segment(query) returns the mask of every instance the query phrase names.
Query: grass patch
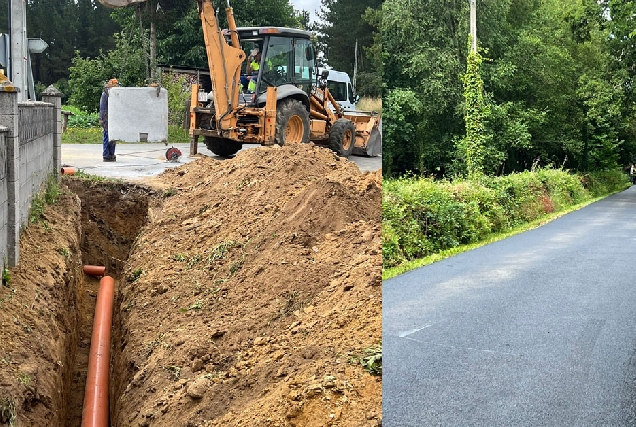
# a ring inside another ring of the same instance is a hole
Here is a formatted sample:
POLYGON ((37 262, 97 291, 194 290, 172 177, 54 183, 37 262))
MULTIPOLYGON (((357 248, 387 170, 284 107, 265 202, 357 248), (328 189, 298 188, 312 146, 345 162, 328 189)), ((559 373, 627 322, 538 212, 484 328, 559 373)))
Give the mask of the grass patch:
POLYGON ((361 97, 359 101, 356 105, 356 110, 361 111, 371 111, 382 112, 382 99, 380 98, 365 97, 361 97))
POLYGON ((62 144, 102 144, 103 136, 103 132, 101 127, 83 128, 68 127, 62 134, 62 144))
MULTIPOLYGON (((102 144, 103 138, 103 131, 100 126, 88 127, 72 127, 69 121, 69 125, 62 135, 62 144, 102 144)), ((168 128, 168 138, 169 144, 184 143, 189 143, 190 140, 188 130, 182 128, 184 127, 170 125, 168 128)))

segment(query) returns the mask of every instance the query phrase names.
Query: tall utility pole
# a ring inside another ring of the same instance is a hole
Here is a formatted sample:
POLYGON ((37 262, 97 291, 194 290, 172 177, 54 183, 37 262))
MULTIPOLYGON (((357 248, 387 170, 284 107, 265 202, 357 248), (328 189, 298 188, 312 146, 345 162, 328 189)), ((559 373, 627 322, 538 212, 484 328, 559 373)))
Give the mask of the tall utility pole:
POLYGON ((471 47, 471 52, 476 53, 477 51, 477 42, 476 19, 476 0, 469 0, 470 4, 470 25, 471 47))
POLYGON ((28 48, 26 28, 26 0, 10 0, 9 4, 10 10, 9 19, 10 17, 10 51, 9 76, 15 88, 19 88, 18 101, 25 101, 28 97, 28 71, 27 67, 28 53, 28 48))

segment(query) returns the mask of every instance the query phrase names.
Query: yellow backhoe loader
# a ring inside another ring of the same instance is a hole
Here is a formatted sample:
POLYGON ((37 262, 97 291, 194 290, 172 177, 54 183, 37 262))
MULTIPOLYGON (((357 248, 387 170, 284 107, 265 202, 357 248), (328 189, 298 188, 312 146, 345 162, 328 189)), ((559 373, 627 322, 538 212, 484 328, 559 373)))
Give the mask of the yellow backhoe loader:
MULTIPOLYGON (((381 152, 380 114, 373 112, 345 112, 333 98, 326 85, 328 69, 318 76, 312 33, 302 30, 277 27, 236 27, 232 9, 228 0, 225 10, 229 29, 221 30, 212 0, 196 0, 202 24, 210 75, 210 85, 195 84, 192 88, 190 114, 191 154, 196 154, 198 140, 201 135, 208 149, 217 155, 228 157, 239 151, 244 143, 267 145, 312 142, 329 147, 340 156, 347 157, 351 154, 375 156, 381 152)), ((122 3, 133 3, 139 0, 98 0, 105 6, 120 7, 122 3)))

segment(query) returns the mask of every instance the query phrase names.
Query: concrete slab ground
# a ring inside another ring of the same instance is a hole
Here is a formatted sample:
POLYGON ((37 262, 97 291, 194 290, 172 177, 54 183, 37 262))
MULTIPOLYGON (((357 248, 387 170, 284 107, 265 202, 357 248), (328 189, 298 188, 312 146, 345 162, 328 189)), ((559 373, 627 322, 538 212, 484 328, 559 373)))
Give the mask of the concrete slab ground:
MULTIPOLYGON (((76 168, 92 175, 130 180, 158 175, 166 169, 175 167, 196 160, 197 156, 189 157, 189 143, 166 145, 162 143, 118 143, 116 149, 117 162, 103 162, 101 144, 62 144, 62 165, 76 168), (178 163, 166 161, 166 151, 172 147, 178 148, 183 153, 178 163)), ((374 171, 381 168, 382 160, 381 156, 373 157, 365 157, 351 156, 349 160, 357 164, 361 171, 374 171)), ((206 148, 204 144, 198 143, 198 154, 215 158, 221 161, 226 160, 215 155, 206 148)), ((246 145, 243 149, 250 149, 258 145, 246 145)))

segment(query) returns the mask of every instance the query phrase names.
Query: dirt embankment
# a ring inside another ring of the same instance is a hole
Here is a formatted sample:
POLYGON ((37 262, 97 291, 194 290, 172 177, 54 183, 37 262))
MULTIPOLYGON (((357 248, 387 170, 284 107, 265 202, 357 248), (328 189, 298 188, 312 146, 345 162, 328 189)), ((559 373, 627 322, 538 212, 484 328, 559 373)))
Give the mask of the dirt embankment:
POLYGON ((69 397, 68 392, 72 379, 68 376, 69 368, 75 364, 74 349, 78 343, 77 322, 77 305, 79 280, 75 272, 79 266, 79 224, 80 200, 75 196, 68 193, 62 196, 56 207, 61 209, 48 209, 22 232, 20 247, 20 265, 9 272, 0 288, 0 425, 23 426, 65 425, 69 397))
MULTIPOLYGON (((333 155, 330 151, 309 144, 298 147, 258 148, 239 153, 234 159, 221 162, 204 158, 169 171, 148 183, 157 193, 134 186, 68 182, 83 202, 69 192, 45 212, 46 226, 41 222, 28 227, 22 240, 22 266, 12 271, 12 288, 1 287, 0 335, 0 405, 4 401, 19 425, 76 425, 83 389, 92 315, 97 281, 79 273, 83 263, 105 264, 118 281, 115 310, 111 388, 111 421, 113 426, 376 426, 381 424, 381 377, 371 375, 360 363, 381 341, 381 173, 361 174, 355 165, 333 155)), ((11 421, 0 406, 0 426, 11 421)))

